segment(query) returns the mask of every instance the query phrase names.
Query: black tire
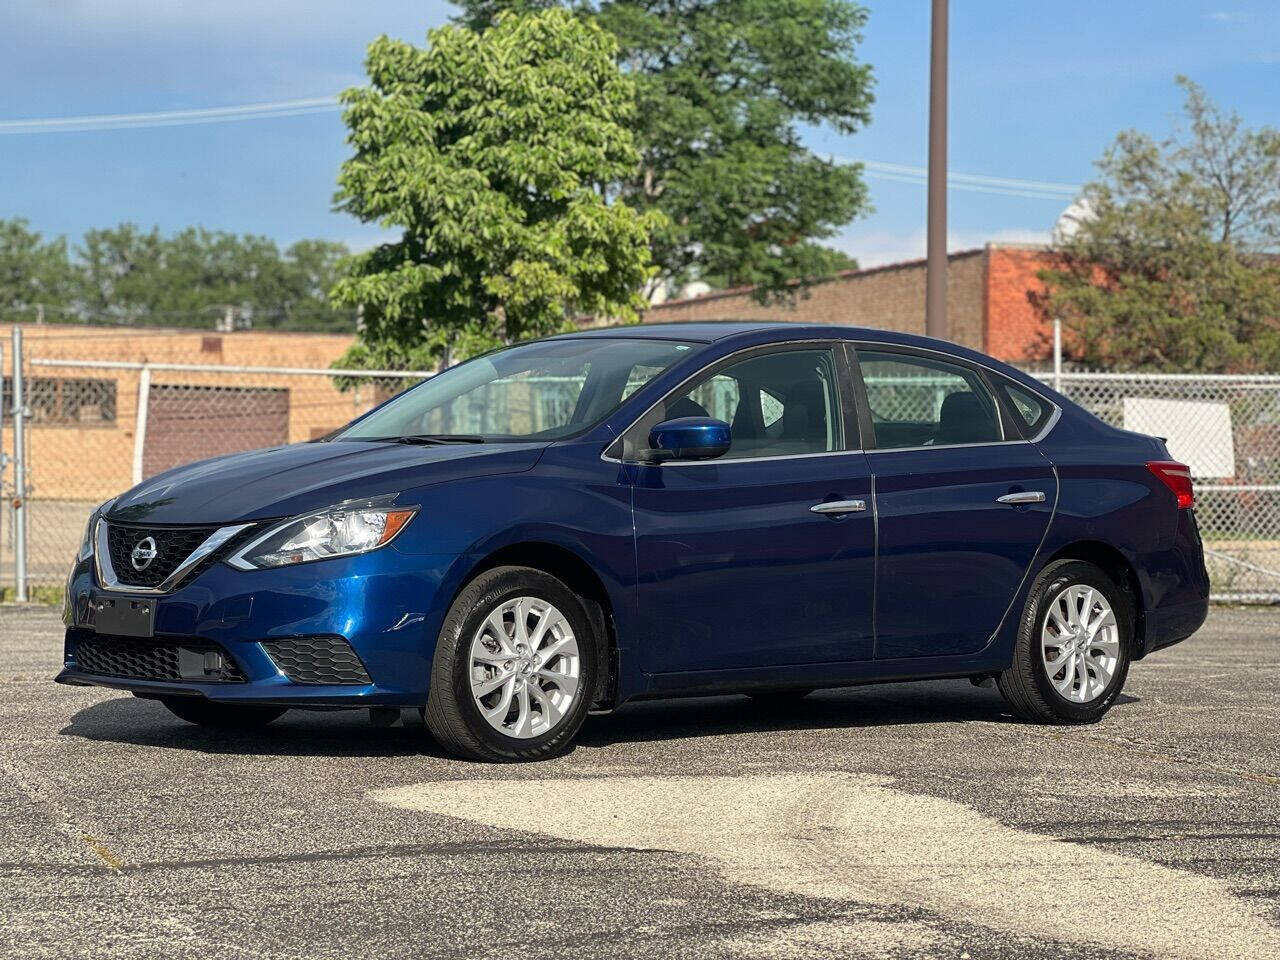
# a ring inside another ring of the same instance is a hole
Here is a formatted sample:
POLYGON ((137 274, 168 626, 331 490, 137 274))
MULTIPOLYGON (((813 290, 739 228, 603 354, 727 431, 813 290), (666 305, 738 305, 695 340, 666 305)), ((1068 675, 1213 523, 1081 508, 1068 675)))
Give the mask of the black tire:
POLYGON ((1134 637, 1134 600, 1130 594, 1115 583, 1104 571, 1090 563, 1074 560, 1063 560, 1049 564, 1036 579, 1022 613, 1011 666, 997 676, 997 686, 1013 713, 1020 718, 1031 722, 1062 725, 1095 723, 1108 711, 1122 690, 1130 664, 1134 637), (1119 641, 1115 665, 1105 689, 1093 699, 1080 703, 1064 696, 1055 688, 1042 658, 1041 632, 1050 608, 1064 590, 1075 585, 1087 586, 1102 594, 1114 613, 1119 641))
POLYGON ((433 737, 447 751, 462 758, 493 762, 534 761, 553 757, 567 750, 589 711, 597 677, 597 627, 584 602, 559 580, 542 571, 528 567, 506 566, 486 570, 470 582, 456 597, 447 614, 437 642, 424 718, 433 737), (521 596, 531 596, 554 605, 568 622, 577 641, 579 660, 578 689, 568 710, 552 729, 540 735, 522 739, 501 733, 486 721, 472 695, 469 656, 472 640, 490 613, 504 603, 521 596))
POLYGON ((159 700, 171 713, 185 721, 202 726, 225 729, 250 729, 262 727, 277 719, 288 710, 283 707, 217 703, 201 697, 164 697, 159 700))

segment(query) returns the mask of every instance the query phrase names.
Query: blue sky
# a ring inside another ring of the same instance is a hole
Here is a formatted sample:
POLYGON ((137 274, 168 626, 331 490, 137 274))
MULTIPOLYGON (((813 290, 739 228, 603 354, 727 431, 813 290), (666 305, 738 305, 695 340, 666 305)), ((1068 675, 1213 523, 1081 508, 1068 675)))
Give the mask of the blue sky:
MULTIPOLYGON (((1280 125, 1280 5, 1271 0, 1087 0, 1051 5, 1020 0, 952 0, 951 170, 961 173, 1076 185, 1092 175, 1092 163, 1121 128, 1136 127, 1163 134, 1171 130, 1181 99, 1172 78, 1184 72, 1254 125, 1280 125)), ((7 0, 0 12, 0 122, 38 118, 176 110, 327 96, 362 80, 363 47, 380 32, 416 42, 453 12, 449 4, 427 0, 254 0, 7 0)), ((87 228, 129 221, 170 231, 190 224, 269 235, 282 243, 317 235, 363 247, 379 238, 379 230, 330 211, 335 174, 346 150, 338 113, 188 126, 0 136, 0 217, 22 216, 46 234, 76 237, 87 228)), ((861 56, 877 70, 877 98, 872 125, 850 137, 810 130, 809 141, 824 153, 917 168, 926 162, 928 0, 874 0, 861 56)), ((867 265, 923 255, 924 189, 921 184, 869 177, 875 210, 832 241, 867 265)), ((954 190, 949 201, 953 250, 992 240, 1043 239, 1065 204, 1062 200, 954 190)))

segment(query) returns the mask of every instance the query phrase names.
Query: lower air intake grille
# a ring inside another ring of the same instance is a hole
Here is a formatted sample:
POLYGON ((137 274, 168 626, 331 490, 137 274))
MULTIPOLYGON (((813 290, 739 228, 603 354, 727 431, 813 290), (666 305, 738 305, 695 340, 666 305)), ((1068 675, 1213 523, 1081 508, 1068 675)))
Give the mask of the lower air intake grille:
POLYGON ((160 681, 245 682, 246 678, 240 669, 221 648, 208 642, 158 638, 146 639, 100 634, 89 631, 76 631, 74 638, 74 654, 77 667, 87 673, 123 678, 160 681), (199 673, 193 672, 192 663, 198 665, 199 673))
POLYGON ((371 680, 362 662, 345 639, 335 636, 314 636, 310 637, 295 637, 263 642, 262 646, 279 668, 292 682, 300 684, 369 684, 371 680))

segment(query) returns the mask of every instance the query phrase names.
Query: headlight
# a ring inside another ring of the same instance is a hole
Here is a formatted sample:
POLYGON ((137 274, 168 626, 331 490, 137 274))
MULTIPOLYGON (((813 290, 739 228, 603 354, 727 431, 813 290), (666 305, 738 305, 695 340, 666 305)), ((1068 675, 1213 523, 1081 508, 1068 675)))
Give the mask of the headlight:
POLYGON ((93 510, 87 520, 76 559, 77 564, 88 559, 93 555, 94 547, 94 536, 97 522, 101 515, 114 503, 116 498, 106 501, 93 510))
POLYGON ((416 508, 396 508, 365 503, 343 504, 279 523, 230 557, 227 562, 241 570, 264 569, 368 552, 386 545, 404 528, 416 512, 416 508))

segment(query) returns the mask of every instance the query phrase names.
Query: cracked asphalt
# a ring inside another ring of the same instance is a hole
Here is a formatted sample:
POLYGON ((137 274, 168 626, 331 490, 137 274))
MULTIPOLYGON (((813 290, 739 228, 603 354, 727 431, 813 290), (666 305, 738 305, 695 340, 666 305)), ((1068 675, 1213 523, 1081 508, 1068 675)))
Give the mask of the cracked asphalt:
POLYGON ((361 713, 294 713, 252 734, 214 733, 183 724, 157 704, 109 691, 54 686, 62 629, 54 611, 32 607, 0 607, 0 957, 398 958, 517 957, 807 958, 812 957, 1276 957, 1280 949, 1280 611, 1216 609, 1201 634, 1134 667, 1123 698, 1102 723, 1086 728, 1042 728, 1012 721, 996 692, 956 680, 827 691, 782 708, 731 697, 637 704, 588 721, 578 747, 565 757, 535 765, 494 767, 443 757, 414 713, 394 728, 373 728, 361 713))

